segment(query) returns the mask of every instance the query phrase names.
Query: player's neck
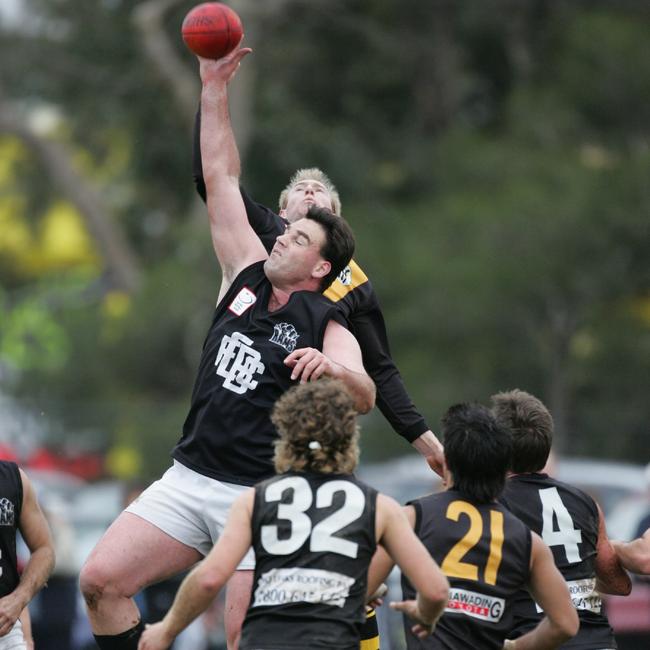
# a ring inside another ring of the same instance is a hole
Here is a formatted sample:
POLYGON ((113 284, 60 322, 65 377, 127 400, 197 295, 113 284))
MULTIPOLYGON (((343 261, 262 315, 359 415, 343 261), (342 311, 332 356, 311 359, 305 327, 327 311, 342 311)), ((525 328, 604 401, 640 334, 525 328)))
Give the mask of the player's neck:
POLYGON ((268 304, 268 310, 271 312, 275 311, 287 304, 292 294, 297 291, 308 291, 319 292, 318 284, 316 280, 307 280, 298 284, 281 288, 273 285, 268 304))
POLYGON ((292 291, 288 291, 280 289, 273 287, 269 300, 268 305, 268 311, 273 312, 284 306, 288 301, 291 295, 292 291))

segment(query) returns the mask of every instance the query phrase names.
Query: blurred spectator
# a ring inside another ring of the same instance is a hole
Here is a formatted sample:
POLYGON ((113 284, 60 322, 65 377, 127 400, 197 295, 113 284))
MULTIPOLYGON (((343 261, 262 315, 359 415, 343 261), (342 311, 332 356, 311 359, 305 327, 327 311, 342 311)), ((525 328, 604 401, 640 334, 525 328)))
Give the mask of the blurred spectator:
POLYGON ((56 557, 54 570, 48 581, 48 588, 40 592, 32 602, 31 608, 32 618, 32 628, 35 644, 38 650, 62 650, 72 648, 72 629, 77 607, 78 580, 74 529, 71 524, 67 504, 58 496, 51 494, 43 494, 41 499, 43 511, 52 531, 56 557))

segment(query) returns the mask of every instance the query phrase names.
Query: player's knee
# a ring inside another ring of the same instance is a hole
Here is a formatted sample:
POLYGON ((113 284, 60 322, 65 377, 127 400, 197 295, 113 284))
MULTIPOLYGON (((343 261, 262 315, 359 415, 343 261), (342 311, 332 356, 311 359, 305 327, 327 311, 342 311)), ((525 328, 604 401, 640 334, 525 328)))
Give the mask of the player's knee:
POLYGON ((131 594, 124 593, 124 585, 121 585, 102 563, 89 558, 82 568, 79 579, 80 589, 86 603, 89 609, 95 609, 100 601, 108 597, 130 597, 131 594))

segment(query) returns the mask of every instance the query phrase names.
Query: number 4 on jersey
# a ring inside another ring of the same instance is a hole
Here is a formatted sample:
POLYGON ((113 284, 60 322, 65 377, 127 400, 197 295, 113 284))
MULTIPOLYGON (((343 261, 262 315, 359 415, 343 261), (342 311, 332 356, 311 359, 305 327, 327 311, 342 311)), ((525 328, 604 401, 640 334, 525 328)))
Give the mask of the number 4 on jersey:
POLYGON ((576 563, 581 561, 578 544, 582 541, 582 535, 580 530, 575 528, 569 512, 563 502, 556 487, 538 490, 543 509, 543 518, 542 539, 549 546, 563 546, 569 563, 576 563), (557 527, 554 526, 554 517, 557 522, 557 527))

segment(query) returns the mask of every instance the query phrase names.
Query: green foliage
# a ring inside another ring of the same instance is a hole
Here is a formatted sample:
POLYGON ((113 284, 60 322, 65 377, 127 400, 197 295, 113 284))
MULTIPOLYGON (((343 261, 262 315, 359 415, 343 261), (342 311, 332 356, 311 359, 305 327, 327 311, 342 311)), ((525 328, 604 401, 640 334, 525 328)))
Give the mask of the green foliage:
MULTIPOLYGON (((285 10, 248 17, 255 53, 241 65, 255 68, 252 139, 243 167, 245 185, 256 198, 272 206, 294 168, 318 165, 328 172, 341 191, 344 209, 358 236, 358 259, 378 291, 388 325, 392 350, 413 398, 433 428, 449 403, 467 399, 487 400, 492 392, 517 386, 538 394, 554 410, 563 447, 570 452, 635 459, 645 452, 650 324, 648 317, 650 198, 647 192, 650 76, 647 48, 648 16, 633 3, 614 9, 610 3, 495 3, 356 0, 348 2, 289 3, 285 10)), ((145 57, 132 18, 136 0, 87 0, 82 3, 29 0, 30 30, 2 34, 0 56, 13 62, 0 73, 3 95, 26 110, 54 106, 62 119, 58 136, 79 153, 81 172, 99 187, 145 270, 141 288, 134 295, 107 295, 95 274, 71 281, 60 275, 44 287, 20 272, 13 260, 0 260, 0 283, 6 288, 0 334, 4 364, 25 354, 10 391, 35 406, 44 406, 53 436, 90 440, 99 447, 128 442, 143 452, 146 475, 154 475, 168 462, 167 453, 180 431, 203 338, 220 282, 205 223, 190 216, 193 205, 189 133, 168 91, 145 57), (43 355, 11 341, 25 341, 30 328, 5 325, 25 322, 24 308, 55 355, 43 355)), ((35 231, 57 192, 32 156, 17 159, 8 187, 25 199, 20 217, 35 231)), ((408 450, 376 412, 364 419, 364 458, 408 450)), ((167 15, 166 28, 192 75, 197 68, 177 35, 181 18, 194 2, 179 2, 167 15)))

